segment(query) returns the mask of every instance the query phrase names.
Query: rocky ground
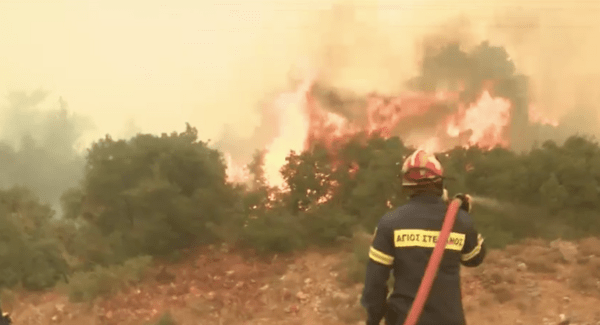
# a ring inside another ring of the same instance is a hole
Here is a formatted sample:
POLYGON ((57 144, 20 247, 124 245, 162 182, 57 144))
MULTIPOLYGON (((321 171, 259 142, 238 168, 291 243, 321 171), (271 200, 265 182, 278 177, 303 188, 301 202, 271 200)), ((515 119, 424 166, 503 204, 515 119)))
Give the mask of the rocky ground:
MULTIPOLYGON (((177 324, 183 325, 242 324, 252 325, 267 324, 340 324, 364 324, 364 312, 358 303, 362 285, 351 285, 345 277, 345 262, 352 253, 317 250, 286 256, 275 256, 267 260, 241 253, 206 249, 196 253, 178 264, 156 269, 146 281, 116 296, 89 304, 71 304, 65 295, 55 292, 35 294, 27 293, 15 293, 11 298, 3 297, 3 307, 12 313, 15 325, 51 324, 128 325, 150 324, 166 311, 171 313, 177 324)), ((484 265, 474 269, 463 269, 463 300, 469 324, 600 324, 600 239, 592 238, 576 243, 557 241, 550 243, 533 240, 498 251, 491 251, 484 265)))

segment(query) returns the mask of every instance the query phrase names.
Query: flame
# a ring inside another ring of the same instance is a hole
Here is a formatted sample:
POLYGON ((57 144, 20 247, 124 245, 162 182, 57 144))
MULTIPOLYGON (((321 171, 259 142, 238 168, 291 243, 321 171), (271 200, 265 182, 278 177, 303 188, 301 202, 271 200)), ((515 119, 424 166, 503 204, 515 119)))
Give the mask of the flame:
POLYGON ((424 142, 418 149, 422 149, 429 152, 437 152, 441 151, 441 146, 440 139, 435 137, 432 137, 424 142))
POLYGON ((278 120, 274 123, 278 129, 278 135, 266 149, 264 160, 265 177, 272 186, 280 186, 284 184, 284 180, 280 172, 280 168, 285 164, 286 158, 292 151, 301 152, 305 147, 305 142, 310 126, 309 116, 307 114, 308 98, 308 94, 312 87, 314 78, 311 76, 300 83, 295 91, 281 94, 273 104, 278 115, 278 120))
MULTIPOLYGON (((415 123, 412 130, 401 130, 408 136, 402 139, 408 144, 434 152, 438 152, 449 149, 459 144, 467 147, 476 145, 485 149, 490 149, 496 146, 508 147, 509 143, 507 131, 511 120, 512 103, 508 99, 493 96, 493 82, 489 82, 482 86, 482 92, 476 102, 466 105, 460 102, 459 91, 408 92, 396 97, 383 96, 373 93, 366 98, 366 121, 351 121, 343 116, 330 111, 314 98, 313 88, 315 79, 313 74, 302 81, 294 91, 284 93, 277 97, 273 104, 278 114, 278 120, 272 124, 279 129, 278 135, 266 149, 265 162, 265 175, 270 185, 282 188, 285 183, 280 171, 291 151, 300 152, 310 148, 317 143, 321 143, 334 154, 336 146, 359 132, 370 134, 377 133, 384 137, 391 137, 401 121, 413 118, 422 120, 431 114, 432 118, 431 123, 437 124, 424 132, 422 127, 415 123), (444 105, 459 108, 455 113, 440 110, 444 105), (439 110, 440 115, 436 115, 434 110, 439 110)), ((248 179, 240 176, 240 169, 232 167, 231 179, 248 179)), ((356 171, 356 166, 350 166, 353 175, 356 171)))
POLYGON ((438 91, 434 95, 422 92, 409 92, 400 96, 392 98, 380 96, 374 93, 369 96, 367 105, 368 121, 368 129, 369 133, 380 132, 385 136, 391 136, 391 130, 403 119, 407 117, 421 115, 427 112, 432 105, 442 102, 444 102, 458 99, 458 94, 453 92, 438 91))
POLYGON ((327 148, 332 149, 333 145, 337 142, 336 140, 342 139, 359 131, 359 128, 349 122, 347 119, 340 115, 332 112, 327 111, 320 107, 314 98, 311 93, 307 93, 307 105, 306 110, 309 117, 309 126, 307 134, 305 136, 305 149, 310 148, 318 142, 325 145, 327 148))
POLYGON ((224 152, 224 157, 227 169, 227 181, 237 183, 246 183, 250 180, 249 173, 248 169, 244 166, 239 165, 234 162, 231 156, 228 152, 224 152))
POLYGON ((451 117, 450 122, 447 127, 447 134, 454 137, 458 136, 463 132, 470 131, 471 133, 467 140, 468 145, 477 145, 482 148, 492 148, 496 146, 508 147, 509 143, 505 137, 506 129, 510 122, 511 115, 510 112, 512 105, 510 101, 499 97, 495 98, 491 96, 490 92, 486 90, 482 94, 476 103, 470 105, 468 109, 464 110, 464 106, 460 107, 459 112, 455 115, 451 117))

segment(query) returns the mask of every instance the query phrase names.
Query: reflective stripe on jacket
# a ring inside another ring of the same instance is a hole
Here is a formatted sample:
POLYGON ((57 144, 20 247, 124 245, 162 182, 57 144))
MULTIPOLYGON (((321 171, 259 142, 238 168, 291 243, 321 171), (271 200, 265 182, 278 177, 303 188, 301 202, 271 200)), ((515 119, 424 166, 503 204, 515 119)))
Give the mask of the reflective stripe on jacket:
MULTIPOLYGON (((361 302, 368 312, 368 324, 377 324, 387 314, 395 315, 398 324, 402 324, 411 307, 433 249, 437 241, 447 208, 441 197, 428 194, 421 194, 410 199, 408 203, 383 216, 377 226, 369 255, 365 285, 361 302), (387 283, 391 270, 394 275, 394 289, 388 298, 387 283)), ((465 320, 461 298, 460 275, 460 265, 475 267, 482 263, 486 251, 482 236, 475 230, 470 214, 461 209, 457 214, 455 224, 446 245, 446 250, 441 261, 437 275, 420 318, 419 325, 465 325, 465 320)))

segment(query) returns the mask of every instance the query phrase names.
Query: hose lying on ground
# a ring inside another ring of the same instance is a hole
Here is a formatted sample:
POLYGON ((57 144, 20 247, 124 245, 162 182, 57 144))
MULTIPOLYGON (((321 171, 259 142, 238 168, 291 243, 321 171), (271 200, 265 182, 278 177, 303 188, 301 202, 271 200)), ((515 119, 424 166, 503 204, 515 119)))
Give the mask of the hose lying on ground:
POLYGON ((451 231, 454 225, 457 213, 463 202, 459 199, 454 199, 450 203, 446 213, 439 237, 426 268, 425 272, 414 301, 412 305, 409 313, 405 321, 404 325, 416 325, 423 309, 424 305, 427 300, 431 287, 435 278, 451 231))

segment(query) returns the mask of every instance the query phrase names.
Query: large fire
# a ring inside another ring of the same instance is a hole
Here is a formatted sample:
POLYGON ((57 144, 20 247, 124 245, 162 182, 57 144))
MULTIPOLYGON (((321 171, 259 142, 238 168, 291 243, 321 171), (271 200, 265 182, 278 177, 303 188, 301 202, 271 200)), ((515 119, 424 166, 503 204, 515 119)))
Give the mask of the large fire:
POLYGON ((273 185, 281 185, 284 181, 279 171, 281 167, 285 164, 286 158, 292 151, 301 152, 305 147, 307 135, 310 130, 310 122, 308 114, 307 116, 308 96, 313 84, 313 78, 307 78, 297 87, 296 91, 288 93, 284 93, 279 96, 273 104, 276 110, 278 117, 278 121, 273 121, 278 130, 278 135, 266 149, 266 153, 264 160, 265 178, 273 185))
POLYGON ((461 105, 458 113, 449 117, 447 128, 447 134, 453 137, 457 137, 464 132, 471 132, 467 140, 468 145, 477 145, 482 148, 492 148, 496 146, 506 147, 510 144, 506 136, 506 129, 510 122, 512 104, 509 100, 502 98, 493 98, 487 89, 482 94, 476 103, 472 104, 466 109, 461 105))
MULTIPOLYGON (((513 105, 510 100, 500 97, 494 97, 492 92, 484 89, 474 103, 461 103, 458 92, 440 91, 430 93, 422 92, 411 92, 395 97, 385 97, 372 93, 365 102, 366 121, 358 122, 349 120, 343 116, 333 113, 317 100, 313 92, 314 78, 308 78, 293 91, 282 94, 273 102, 279 117, 273 124, 279 129, 279 135, 266 147, 265 164, 265 175, 270 185, 279 187, 285 184, 280 172, 290 151, 300 152, 310 147, 317 141, 331 146, 358 132, 378 133, 385 137, 389 137, 398 133, 396 129, 401 122, 411 122, 411 118, 426 120, 437 125, 424 133, 416 133, 421 129, 418 121, 409 127, 415 131, 403 139, 407 144, 435 152, 439 152, 457 146, 478 146, 485 149, 490 149, 497 146, 508 147, 510 143, 508 133, 513 105), (456 109, 451 112, 443 111, 438 112, 440 105, 455 105, 456 109)), ((247 180, 243 170, 228 159, 229 180, 242 182, 247 180)), ((541 120, 540 115, 530 107, 530 119, 541 120)), ((553 125, 554 121, 543 121, 553 125)))

